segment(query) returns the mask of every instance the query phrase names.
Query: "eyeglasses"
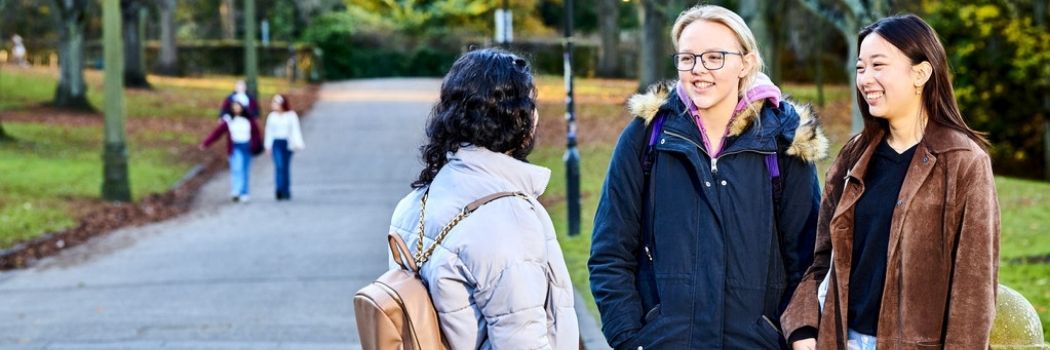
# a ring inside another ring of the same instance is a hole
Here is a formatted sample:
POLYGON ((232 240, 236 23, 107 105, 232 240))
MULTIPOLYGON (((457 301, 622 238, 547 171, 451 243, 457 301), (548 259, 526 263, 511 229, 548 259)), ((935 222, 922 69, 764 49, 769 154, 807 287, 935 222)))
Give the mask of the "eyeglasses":
POLYGON ((742 57, 743 53, 724 51, 709 51, 698 54, 688 53, 677 53, 672 55, 676 69, 680 71, 690 71, 694 69, 698 59, 702 64, 702 66, 708 70, 717 70, 724 67, 726 55, 737 55, 742 57))

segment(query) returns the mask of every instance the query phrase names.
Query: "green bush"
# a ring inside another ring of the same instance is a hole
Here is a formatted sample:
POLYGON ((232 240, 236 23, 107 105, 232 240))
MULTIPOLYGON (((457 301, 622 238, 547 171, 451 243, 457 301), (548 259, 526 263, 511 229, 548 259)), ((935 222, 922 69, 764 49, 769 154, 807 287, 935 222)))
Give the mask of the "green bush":
POLYGON ((996 173, 1027 177, 1040 177, 1044 169, 1042 136, 1043 122, 1049 118, 1050 100, 1047 96, 1050 91, 1050 32, 1036 24, 1037 15, 1031 3, 1002 0, 991 0, 977 4, 925 1, 924 16, 937 31, 946 48, 954 74, 955 91, 963 114, 975 129, 987 132, 993 145, 991 152, 996 168, 996 173))
POLYGON ((445 50, 436 49, 424 46, 416 49, 412 55, 409 67, 417 71, 420 76, 443 76, 450 69, 452 64, 457 58, 458 52, 452 52, 445 50))
POLYGON ((304 31, 303 39, 319 47, 324 51, 323 66, 325 78, 330 80, 392 76, 443 76, 460 53, 457 41, 446 39, 438 39, 428 40, 424 37, 411 36, 374 18, 348 11, 327 14, 318 18, 304 31))

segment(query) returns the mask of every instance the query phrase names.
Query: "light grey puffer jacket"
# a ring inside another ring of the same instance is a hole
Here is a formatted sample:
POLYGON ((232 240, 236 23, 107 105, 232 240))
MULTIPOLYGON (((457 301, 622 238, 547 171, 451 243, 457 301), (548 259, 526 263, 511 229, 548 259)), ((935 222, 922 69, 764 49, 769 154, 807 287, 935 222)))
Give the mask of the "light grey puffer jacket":
MULTIPOLYGON (((549 215, 535 198, 544 192, 550 177, 550 170, 523 162, 506 155, 471 146, 449 154, 449 161, 438 173, 431 185, 425 213, 425 247, 431 246, 439 231, 470 202, 496 192, 523 192, 531 198, 505 197, 483 206, 454 227, 421 269, 438 313, 442 329, 452 349, 579 349, 578 323, 573 306, 574 296, 566 265, 549 215)), ((400 201, 391 221, 391 230, 400 234, 414 255, 417 251, 420 200, 426 189, 417 189, 400 201)))

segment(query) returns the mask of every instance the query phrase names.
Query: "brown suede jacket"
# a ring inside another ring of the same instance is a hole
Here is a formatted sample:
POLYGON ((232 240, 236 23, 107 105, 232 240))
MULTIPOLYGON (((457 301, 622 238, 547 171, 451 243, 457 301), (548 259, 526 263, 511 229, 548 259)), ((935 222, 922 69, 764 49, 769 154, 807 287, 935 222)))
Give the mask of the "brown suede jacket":
MULTIPOLYGON (((995 311, 1000 229, 999 208, 989 156, 982 148, 963 133, 931 121, 908 168, 892 218, 884 289, 878 323, 877 346, 880 350, 904 349, 987 349, 995 311)), ((854 209, 864 190, 864 176, 871 157, 884 135, 878 135, 865 145, 859 145, 856 137, 843 148, 865 147, 857 161, 852 163, 840 156, 828 171, 819 216, 814 261, 801 282, 781 320, 785 337, 804 327, 818 328, 817 349, 846 349, 848 296, 852 257, 854 209), (818 301, 818 288, 825 276, 830 276, 825 304, 822 313, 818 301), (832 274, 826 274, 832 262, 832 274)))

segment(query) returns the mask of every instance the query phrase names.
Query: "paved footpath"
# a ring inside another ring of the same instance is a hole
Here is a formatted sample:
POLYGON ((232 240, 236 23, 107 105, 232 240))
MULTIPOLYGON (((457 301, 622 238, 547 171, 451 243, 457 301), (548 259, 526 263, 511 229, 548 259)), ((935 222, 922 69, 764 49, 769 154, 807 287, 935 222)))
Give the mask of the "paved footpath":
POLYGON ((352 294, 386 269, 385 235, 395 202, 409 190, 409 184, 420 168, 416 147, 422 142, 423 123, 441 85, 439 80, 392 79, 325 84, 320 99, 303 123, 307 149, 292 157, 293 201, 277 203, 273 198, 273 168, 269 157, 255 157, 251 178, 252 202, 237 205, 229 201, 227 173, 222 173, 204 187, 191 213, 162 223, 122 230, 45 260, 26 270, 0 273, 0 349, 359 349, 352 308, 352 294))

